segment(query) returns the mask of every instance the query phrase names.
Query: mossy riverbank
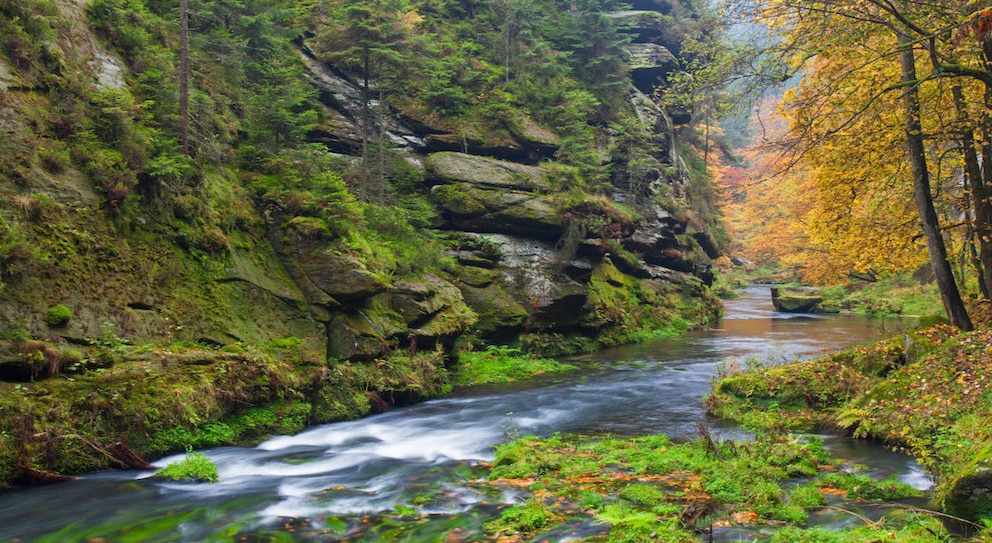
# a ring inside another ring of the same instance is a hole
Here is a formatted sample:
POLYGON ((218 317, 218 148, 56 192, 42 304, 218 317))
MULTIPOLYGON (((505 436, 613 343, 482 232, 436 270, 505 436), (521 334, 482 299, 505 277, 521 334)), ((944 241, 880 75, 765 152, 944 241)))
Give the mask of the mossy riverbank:
POLYGON ((931 502, 946 513, 980 525, 992 519, 992 506, 987 498, 992 482, 988 465, 992 455, 992 438, 987 423, 992 413, 992 390, 988 389, 992 373, 992 331, 962 332, 940 325, 928 329, 911 331, 903 336, 856 348, 821 359, 771 367, 756 364, 749 368, 727 366, 713 393, 706 399, 710 413, 735 420, 758 432, 808 432, 827 428, 849 432, 854 436, 878 438, 917 457, 936 480, 931 502))
MULTIPOLYGON (((144 467, 144 462, 189 448, 253 444, 275 434, 293 434, 315 424, 354 419, 401 405, 450 393, 452 386, 513 381, 539 374, 567 371, 575 368, 552 360, 531 358, 514 349, 498 348, 463 355, 449 370, 443 351, 397 352, 370 363, 328 363, 293 337, 252 348, 233 344, 221 349, 179 344, 168 347, 133 346, 117 341, 76 350, 75 361, 58 376, 25 383, 0 383, 0 487, 21 484, 56 482, 69 476, 100 469, 144 467)), ((39 346, 43 362, 45 347, 55 356, 54 348, 39 346)))
POLYGON ((831 458, 818 438, 799 439, 781 434, 766 434, 751 442, 714 441, 705 432, 703 438, 680 444, 663 435, 629 438, 554 435, 545 439, 525 437, 499 447, 488 480, 498 487, 527 490, 529 499, 502 511, 500 519, 484 525, 487 534, 500 541, 550 541, 556 535, 581 533, 582 541, 627 542, 651 541, 694 542, 720 531, 735 530, 775 542, 818 541, 936 541, 949 535, 938 519, 908 508, 893 508, 883 519, 841 531, 805 527, 813 511, 827 507, 849 508, 855 501, 870 507, 884 505, 883 501, 918 497, 922 493, 894 480, 876 481, 857 471, 858 467, 831 458))

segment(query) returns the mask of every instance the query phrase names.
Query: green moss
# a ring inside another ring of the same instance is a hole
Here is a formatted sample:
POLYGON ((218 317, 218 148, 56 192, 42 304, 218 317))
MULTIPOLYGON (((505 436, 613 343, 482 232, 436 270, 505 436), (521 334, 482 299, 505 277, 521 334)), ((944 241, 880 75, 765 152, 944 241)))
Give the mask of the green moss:
POLYGON ((486 213, 487 209, 484 203, 474 198, 460 185, 443 185, 436 187, 433 191, 433 195, 441 204, 454 213, 465 216, 474 216, 486 213))
POLYGON ((532 534, 549 525, 554 517, 553 513, 539 500, 531 500, 525 504, 510 507, 502 512, 500 520, 489 523, 484 526, 484 531, 491 535, 512 534, 517 533, 532 534))
POLYGON ((552 373, 560 373, 574 370, 575 366, 564 364, 552 359, 539 359, 523 355, 520 350, 503 347, 490 346, 485 351, 469 352, 461 354, 453 376, 453 384, 458 385, 470 385, 511 382, 529 378, 539 374, 552 373))
POLYGON ((47 309, 46 322, 50 327, 60 327, 65 325, 71 319, 72 315, 71 310, 65 306, 60 304, 47 309))
MULTIPOLYGON (((696 541, 690 530, 717 523, 724 524, 757 515, 752 522, 770 527, 806 524, 810 512, 828 504, 820 488, 845 488, 853 499, 896 499, 919 496, 919 492, 893 481, 873 481, 862 475, 838 473, 855 468, 830 458, 819 439, 784 436, 760 436, 753 442, 719 443, 701 440, 676 444, 663 435, 628 438, 554 435, 544 440, 529 436, 498 446, 489 481, 498 486, 526 481, 533 496, 511 512, 509 521, 493 522, 493 531, 516 529, 512 521, 529 518, 527 511, 551 519, 554 524, 579 513, 575 506, 581 504, 581 515, 591 515, 610 526, 602 541, 696 541), (800 476, 807 481, 793 485, 800 476)), ((899 527, 906 525, 906 520, 898 510, 879 521, 899 527)), ((932 526, 926 516, 918 520, 932 526)), ((844 530, 861 530, 856 525, 844 530)))
POLYGON ((880 481, 876 481, 865 475, 849 473, 832 473, 823 477, 820 481, 821 486, 844 490, 849 497, 857 499, 874 500, 894 500, 914 497, 918 498, 923 496, 922 492, 892 478, 880 481))
POLYGON ((201 453, 194 452, 191 447, 187 447, 186 457, 182 460, 174 462, 156 472, 155 477, 180 481, 185 480, 197 482, 217 482, 219 479, 216 465, 205 455, 201 453))
POLYGON ((818 428, 835 426, 833 412, 867 389, 871 383, 864 375, 836 359, 830 358, 767 368, 758 368, 742 372, 736 368, 725 369, 726 375, 718 381, 712 393, 705 398, 708 410, 715 415, 736 420, 754 430, 796 430, 811 431, 818 428))

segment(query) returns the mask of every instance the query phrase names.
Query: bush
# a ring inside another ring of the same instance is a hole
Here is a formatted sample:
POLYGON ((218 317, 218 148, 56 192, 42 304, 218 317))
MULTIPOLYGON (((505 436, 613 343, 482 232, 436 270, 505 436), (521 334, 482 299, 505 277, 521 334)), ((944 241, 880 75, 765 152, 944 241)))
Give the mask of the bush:
POLYGON ((180 481, 181 480, 191 480, 195 482, 217 482, 219 479, 216 466, 207 456, 201 453, 194 452, 190 446, 187 446, 187 453, 184 459, 170 464, 156 472, 155 477, 180 481))
POLYGON ((59 304, 48 308, 46 319, 47 324, 52 327, 58 327, 63 326, 71 319, 72 314, 70 309, 63 305, 59 304))

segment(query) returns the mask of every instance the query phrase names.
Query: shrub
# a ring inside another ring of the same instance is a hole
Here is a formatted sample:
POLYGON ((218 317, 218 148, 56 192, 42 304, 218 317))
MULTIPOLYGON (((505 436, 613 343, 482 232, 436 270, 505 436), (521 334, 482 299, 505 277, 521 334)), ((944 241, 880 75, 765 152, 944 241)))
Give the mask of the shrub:
POLYGON ((201 453, 194 452, 190 446, 187 446, 187 453, 184 459, 170 464, 156 472, 155 477, 176 480, 191 480, 197 482, 217 482, 219 479, 216 466, 207 456, 201 453))
POLYGON ((48 308, 46 319, 47 324, 52 327, 58 327, 63 326, 71 319, 72 314, 70 309, 63 305, 59 304, 48 308))

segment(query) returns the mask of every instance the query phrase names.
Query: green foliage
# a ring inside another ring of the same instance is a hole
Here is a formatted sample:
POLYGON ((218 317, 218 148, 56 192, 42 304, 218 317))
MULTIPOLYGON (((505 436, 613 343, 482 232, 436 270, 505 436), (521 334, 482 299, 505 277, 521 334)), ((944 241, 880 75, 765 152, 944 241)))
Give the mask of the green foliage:
POLYGON ((812 430, 817 427, 829 427, 834 425, 831 412, 866 390, 870 383, 861 372, 836 359, 801 362, 768 368, 758 367, 744 371, 738 368, 727 368, 706 400, 708 410, 716 415, 737 420, 747 427, 756 430, 812 430))
MULTIPOLYGON (((576 513, 573 506, 580 502, 584 512, 609 525, 608 541, 696 541, 690 530, 718 522, 755 516, 754 523, 777 521, 769 524, 804 525, 812 511, 828 504, 820 488, 845 486, 851 499, 899 499, 920 494, 909 487, 889 481, 873 481, 864 476, 844 474, 836 470, 850 468, 829 457, 820 438, 810 437, 800 439, 790 436, 760 436, 752 442, 715 442, 702 439, 676 445, 664 434, 633 438, 563 436, 556 434, 546 439, 526 436, 498 446, 489 479, 493 485, 526 481, 534 495, 526 505, 513 509, 513 518, 528 518, 521 510, 539 509, 542 519, 551 519, 555 524, 576 513), (823 466, 835 466, 822 473, 823 466), (794 484, 799 477, 806 481, 794 484)), ((494 534, 516 529, 527 534, 524 528, 507 527, 505 520, 492 524, 494 534)), ((897 526, 908 525, 898 511, 885 518, 897 526)), ((926 516, 913 521, 930 525, 926 516)))
POLYGON ((547 526, 553 518, 553 513, 547 509, 540 500, 529 500, 526 504, 509 507, 502 512, 500 520, 489 523, 484 526, 484 530, 488 533, 494 535, 519 533, 532 534, 547 526))
MULTIPOLYGON (((963 333, 943 324, 929 329, 910 331, 906 336, 859 347, 816 361, 798 363, 778 368, 756 368, 721 380, 707 399, 708 409, 754 428, 770 430, 792 427, 811 428, 814 424, 844 427, 859 437, 877 437, 906 448, 937 477, 934 501, 953 513, 971 519, 983 518, 989 514, 984 501, 975 497, 971 489, 987 486, 983 474, 991 457, 989 444, 992 438, 984 422, 992 412, 984 376, 989 370, 992 333, 985 331, 963 333), (830 401, 813 412, 802 405, 817 396, 830 401), (835 382, 831 385, 811 368, 828 368, 835 382), (856 386, 843 385, 849 375, 860 383, 856 386)), ((887 480, 875 485, 862 476, 835 475, 830 483, 866 499, 889 498, 899 495, 917 495, 911 489, 887 480)))
POLYGON ((59 304, 48 308, 46 316, 46 323, 52 327, 58 327, 63 326, 71 319, 72 315, 71 310, 66 306, 59 304))
POLYGON ((506 383, 530 378, 540 374, 551 373, 560 373, 575 370, 575 366, 562 363, 552 359, 540 359, 523 355, 520 350, 507 347, 489 346, 483 351, 462 353, 459 357, 459 362, 455 370, 453 382, 457 385, 473 385, 495 383, 506 383))
POLYGON ((835 311, 843 310, 876 315, 894 315, 923 316, 932 315, 936 312, 942 312, 942 304, 935 284, 921 284, 908 274, 882 278, 875 282, 830 287, 822 289, 825 300, 822 306, 835 311))
POLYGON ((858 499, 875 500, 893 500, 914 497, 922 497, 922 492, 892 478, 880 481, 876 481, 865 475, 849 473, 832 473, 823 477, 820 481, 821 486, 830 487, 846 491, 849 497, 858 499))
POLYGON ((861 543, 867 541, 890 541, 894 543, 932 543, 956 540, 939 519, 915 514, 891 514, 883 522, 849 526, 843 530, 837 530, 821 527, 804 528, 793 526, 786 527, 776 532, 770 539, 770 543, 861 543))
POLYGON ((190 480, 196 482, 217 482, 219 479, 216 466, 205 454, 194 452, 192 447, 187 447, 186 457, 182 460, 174 462, 156 472, 156 477, 180 481, 185 480, 190 480))

